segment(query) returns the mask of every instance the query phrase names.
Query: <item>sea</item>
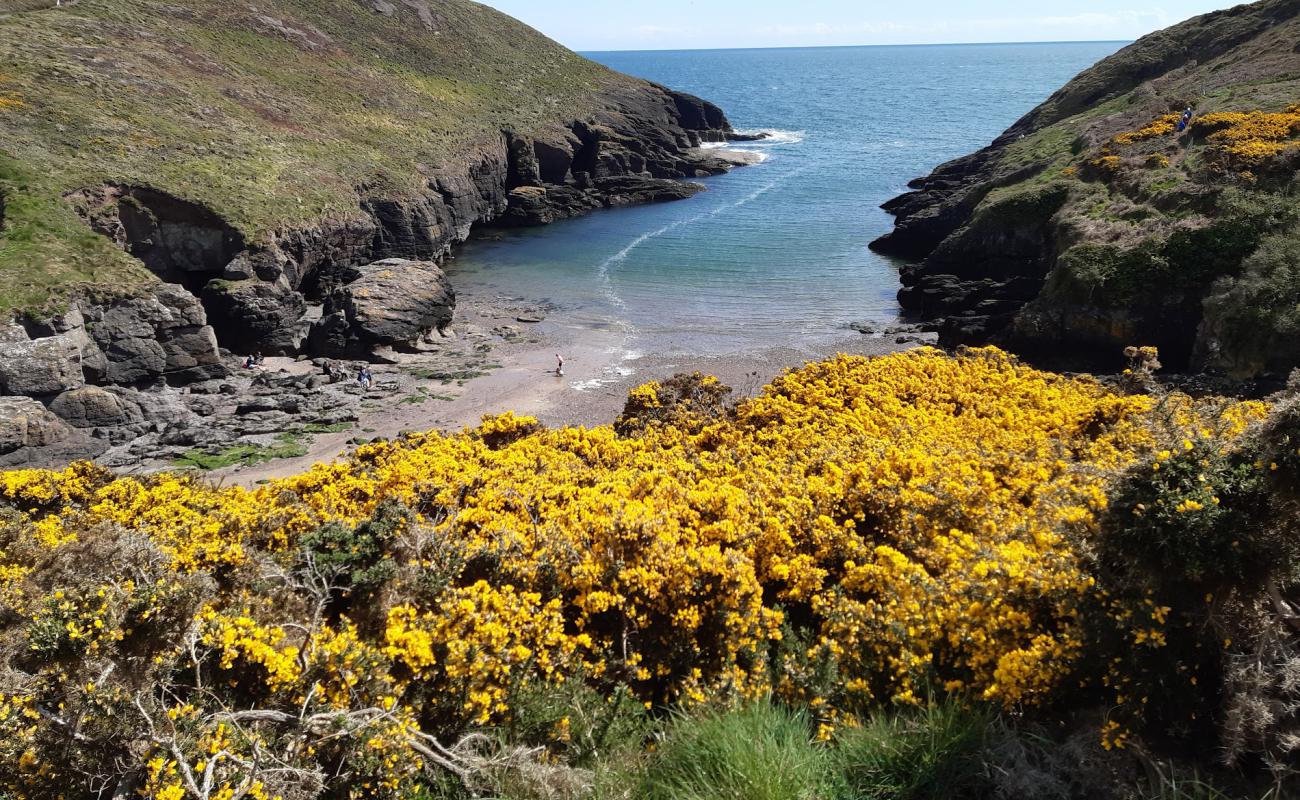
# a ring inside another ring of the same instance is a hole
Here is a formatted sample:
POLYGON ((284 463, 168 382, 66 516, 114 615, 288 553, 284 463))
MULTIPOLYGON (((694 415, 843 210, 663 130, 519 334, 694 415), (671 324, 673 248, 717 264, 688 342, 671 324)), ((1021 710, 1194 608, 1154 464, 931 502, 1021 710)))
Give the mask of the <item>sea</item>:
POLYGON ((759 152, 762 163, 701 181, 709 190, 685 201, 607 211, 543 227, 492 233, 468 242, 446 267, 455 286, 464 292, 521 298, 551 304, 576 335, 596 338, 630 364, 645 356, 723 355, 779 347, 818 347, 850 335, 854 324, 881 326, 897 321, 898 264, 869 250, 868 243, 888 230, 892 219, 878 207, 936 166, 984 146, 1076 74, 1124 45, 1116 42, 584 53, 611 68, 700 96, 720 105, 740 132, 768 132, 767 140, 732 147, 759 152))

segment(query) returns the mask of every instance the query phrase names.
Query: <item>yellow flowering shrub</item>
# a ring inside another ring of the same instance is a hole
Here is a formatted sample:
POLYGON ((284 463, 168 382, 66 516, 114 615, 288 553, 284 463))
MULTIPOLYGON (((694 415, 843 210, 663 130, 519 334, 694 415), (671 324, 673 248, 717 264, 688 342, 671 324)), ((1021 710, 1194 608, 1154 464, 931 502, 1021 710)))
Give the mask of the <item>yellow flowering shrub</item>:
POLYGON ((397 605, 389 611, 383 652, 416 679, 429 683, 432 691, 448 693, 459 698, 462 710, 481 725, 508 712, 507 689, 532 670, 547 678, 568 667, 568 659, 576 643, 565 634, 559 599, 543 604, 538 593, 516 591, 513 586, 494 587, 480 580, 471 586, 454 590, 442 598, 442 610, 422 613, 409 604, 397 605))
POLYGON ((1198 117, 1191 123, 1194 134, 1205 138, 1212 146, 1212 152, 1237 171, 1256 170, 1269 166, 1285 153, 1294 152, 1300 149, 1300 143, 1293 139, 1300 134, 1300 104, 1293 104, 1285 112, 1273 113, 1257 111, 1247 112, 1217 112, 1198 117))
MULTIPOLYGON (((772 694, 806 703, 826 733, 876 704, 914 704, 939 691, 1020 709, 1060 698, 1086 663, 1089 610, 1106 606, 1085 545, 1109 510, 1112 482, 1185 439, 1230 441, 1262 414, 1264 406, 1117 394, 1095 380, 1040 373, 989 347, 951 357, 931 348, 879 358, 841 356, 783 374, 755 398, 726 410, 717 380, 689 375, 634 390, 618 426, 545 430, 534 419, 505 414, 463 434, 426 433, 360 446, 350 458, 250 490, 217 487, 186 477, 117 478, 82 464, 61 472, 23 471, 0 475, 0 500, 15 523, 0 543, 5 595, 22 611, 0 626, 0 638, 41 634, 49 649, 21 661, 22 687, 2 686, 0 730, 11 738, 35 726, 38 758, 69 745, 68 728, 29 707, 151 731, 143 761, 132 734, 103 732, 86 754, 113 752, 147 797, 190 797, 189 776, 212 766, 215 784, 249 795, 281 793, 276 780, 248 767, 258 758, 298 781, 350 764, 336 796, 392 797, 455 759, 428 738, 510 720, 518 686, 579 680, 605 690, 625 687, 651 707, 772 694), (70 577, 96 563, 95 579, 70 577)), ((19 747, 0 752, 2 791, 30 796, 19 747)), ((1153 645, 1161 632, 1148 614, 1123 630, 1153 645)), ((73 788, 77 775, 55 763, 41 780, 73 788)))
POLYGON ((1117 145, 1128 145, 1165 136, 1176 131, 1182 116, 1180 113, 1171 113, 1160 116, 1142 128, 1135 131, 1124 132, 1113 137, 1111 143, 1117 145))

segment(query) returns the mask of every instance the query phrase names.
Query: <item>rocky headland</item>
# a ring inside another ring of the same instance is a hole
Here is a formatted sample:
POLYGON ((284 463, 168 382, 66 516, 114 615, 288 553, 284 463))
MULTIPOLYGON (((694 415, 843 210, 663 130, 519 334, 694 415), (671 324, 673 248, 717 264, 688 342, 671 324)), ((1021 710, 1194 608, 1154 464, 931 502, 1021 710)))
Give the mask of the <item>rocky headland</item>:
POLYGON ((1290 0, 1267 0, 1205 15, 1145 37, 1085 71, 979 152, 942 165, 883 207, 897 218, 896 229, 872 244, 876 251, 902 259, 900 300, 905 309, 939 332, 945 345, 997 343, 1052 367, 1112 370, 1120 367, 1125 346, 1157 346, 1166 368, 1276 383, 1300 363, 1300 287, 1293 268, 1300 249, 1300 212, 1292 194, 1300 158, 1300 47, 1300 6, 1290 0), (1189 125, 1178 127, 1188 106, 1195 112, 1189 125))
POLYGON ((691 180, 745 164, 744 155, 700 147, 736 136, 722 111, 707 101, 606 70, 491 9, 461 0, 282 2, 257 7, 110 2, 0 14, 0 404, 0 461, 8 466, 104 455, 115 465, 187 447, 265 446, 253 437, 294 429, 330 428, 354 419, 364 391, 342 392, 323 367, 347 360, 386 362, 422 355, 455 373, 473 369, 474 351, 456 369, 445 364, 457 296, 438 265, 455 247, 483 227, 545 224, 602 208, 687 198, 704 188, 691 180), (311 374, 241 375, 243 355, 314 359, 311 374))

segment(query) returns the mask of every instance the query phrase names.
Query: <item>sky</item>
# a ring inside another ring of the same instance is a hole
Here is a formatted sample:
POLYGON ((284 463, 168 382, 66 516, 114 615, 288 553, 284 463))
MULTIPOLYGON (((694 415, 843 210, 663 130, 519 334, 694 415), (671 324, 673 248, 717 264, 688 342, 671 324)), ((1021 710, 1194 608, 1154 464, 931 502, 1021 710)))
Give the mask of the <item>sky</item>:
POLYGON ((580 51, 989 42, 1130 40, 1204 12, 1236 5, 1228 0, 945 0, 481 0, 529 24, 571 48, 580 51))

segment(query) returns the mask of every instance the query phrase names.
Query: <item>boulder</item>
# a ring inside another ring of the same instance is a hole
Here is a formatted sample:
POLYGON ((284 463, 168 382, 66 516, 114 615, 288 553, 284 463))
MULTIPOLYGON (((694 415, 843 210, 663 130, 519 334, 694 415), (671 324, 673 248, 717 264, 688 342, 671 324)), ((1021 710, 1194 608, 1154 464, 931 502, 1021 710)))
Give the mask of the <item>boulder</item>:
POLYGON ((55 394, 83 385, 81 341, 74 334, 66 333, 34 339, 18 338, 13 329, 23 331, 21 326, 11 324, 0 347, 0 394, 38 396, 55 394))
POLYGON ((0 401, 0 454, 7 454, 24 447, 44 447, 68 440, 76 433, 65 423, 49 411, 38 401, 23 397, 2 397, 0 401))
POLYGON ((80 429, 118 426, 141 421, 144 415, 138 405, 124 401, 122 397, 100 387, 86 386, 62 393, 50 403, 49 410, 73 427, 80 429))
POLYGON ((455 304, 455 294, 442 271, 432 262, 401 259, 387 259, 359 267, 350 268, 345 276, 349 281, 332 292, 327 302, 324 317, 313 326, 309 344, 315 354, 338 357, 356 357, 381 347, 413 347, 420 338, 451 323, 455 304))
POLYGON ((72 428, 48 410, 38 401, 23 397, 0 397, 0 468, 21 466, 34 467, 62 465, 74 460, 92 458, 104 452, 108 444, 93 439, 72 428))
POLYGON ((140 390, 127 387, 108 387, 107 391, 117 396, 126 407, 137 406, 144 421, 151 423, 156 427, 177 423, 198 423, 197 418, 185 401, 185 396, 162 384, 150 390, 140 390))
POLYGON ((223 332, 223 343, 233 351, 247 353, 261 351, 271 354, 295 353, 302 342, 298 331, 298 322, 306 310, 306 304, 302 295, 288 287, 284 280, 269 282, 255 279, 236 281, 214 280, 203 289, 203 298, 214 322, 223 332))

